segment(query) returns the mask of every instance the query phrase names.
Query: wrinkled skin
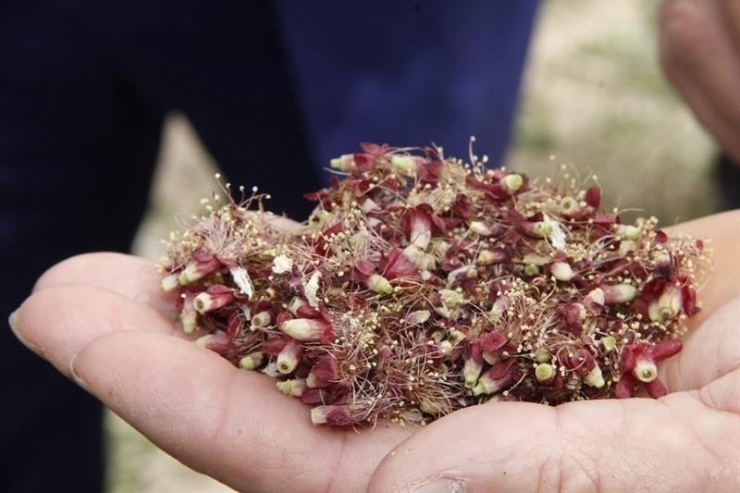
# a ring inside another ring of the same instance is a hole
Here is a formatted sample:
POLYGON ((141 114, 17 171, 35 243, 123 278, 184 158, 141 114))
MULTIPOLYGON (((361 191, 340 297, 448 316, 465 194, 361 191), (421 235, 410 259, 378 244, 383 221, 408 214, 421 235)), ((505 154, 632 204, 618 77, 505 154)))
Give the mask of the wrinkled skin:
POLYGON ((344 431, 312 426, 307 407, 275 390, 274 382, 263 375, 234 368, 222 358, 183 339, 176 330, 172 299, 159 290, 159 278, 150 262, 133 257, 107 253, 80 255, 51 268, 38 282, 34 292, 12 319, 17 333, 26 345, 88 390, 169 453, 191 467, 212 476, 241 491, 274 492, 435 491, 740 491, 740 260, 736 249, 740 242, 740 210, 702 219, 673 228, 700 237, 713 237, 715 272, 700 295, 705 305, 685 339, 685 349, 659 369, 671 393, 660 400, 634 399, 570 403, 556 408, 526 403, 492 403, 458 411, 422 429, 379 423, 374 430, 344 431))
POLYGON ((659 17, 661 61, 665 74, 705 127, 717 140, 721 147, 733 157, 735 163, 740 163, 740 108, 740 0, 663 0, 659 17))

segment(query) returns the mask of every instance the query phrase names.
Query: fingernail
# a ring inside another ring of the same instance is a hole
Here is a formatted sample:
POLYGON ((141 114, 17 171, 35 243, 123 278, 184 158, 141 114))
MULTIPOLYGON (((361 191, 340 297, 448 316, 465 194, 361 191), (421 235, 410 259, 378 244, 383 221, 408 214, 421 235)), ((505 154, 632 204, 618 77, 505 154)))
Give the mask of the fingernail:
POLYGON ((69 366, 70 374, 73 380, 82 388, 87 391, 89 391, 89 387, 87 383, 79 376, 75 369, 75 362, 78 354, 74 354, 70 361, 69 366))
POLYGON ((17 309, 13 312, 12 312, 8 318, 8 323, 13 333, 20 342, 25 346, 33 351, 38 352, 38 348, 34 345, 28 342, 21 334, 19 330, 19 326, 18 321, 19 316, 18 315, 19 309, 17 309))
POLYGON ((412 486, 408 491, 411 493, 465 493, 465 486, 463 481, 455 479, 437 479, 412 486))
POLYGON ((13 332, 16 333, 17 331, 16 326, 17 328, 18 314, 18 310, 15 310, 9 315, 8 322, 13 332))

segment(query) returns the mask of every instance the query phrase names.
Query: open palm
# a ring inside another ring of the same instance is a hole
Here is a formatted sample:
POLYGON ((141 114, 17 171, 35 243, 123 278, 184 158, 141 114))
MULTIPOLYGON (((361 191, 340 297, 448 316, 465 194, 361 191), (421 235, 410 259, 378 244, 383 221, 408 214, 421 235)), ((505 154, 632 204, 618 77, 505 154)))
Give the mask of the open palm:
POLYGON ((734 246, 740 245, 740 213, 734 212, 681 225, 680 229, 701 237, 714 237, 716 272, 702 295, 705 303, 681 354, 660 368, 671 394, 659 400, 639 399, 580 402, 552 408, 528 403, 491 403, 456 412, 422 429, 381 423, 374 430, 345 431, 312 426, 307 407, 275 390, 273 381, 260 373, 238 370, 217 355, 180 338, 175 327, 174 301, 159 290, 159 278, 149 262, 120 254, 92 254, 76 257, 54 267, 40 279, 34 293, 13 317, 16 331, 28 346, 78 382, 163 449, 190 466, 243 491, 403 491, 417 488, 428 491, 726 491, 740 485, 740 262, 734 246))

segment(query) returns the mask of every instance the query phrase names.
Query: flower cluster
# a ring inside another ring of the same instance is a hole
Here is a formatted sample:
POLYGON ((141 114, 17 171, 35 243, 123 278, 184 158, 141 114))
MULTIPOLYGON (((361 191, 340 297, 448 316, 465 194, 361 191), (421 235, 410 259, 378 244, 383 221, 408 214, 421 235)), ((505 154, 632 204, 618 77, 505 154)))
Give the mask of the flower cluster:
POLYGON ((531 181, 528 177, 501 169, 488 169, 473 156, 470 164, 444 157, 439 149, 404 149, 365 144, 359 153, 343 155, 330 163, 339 176, 330 187, 308 195, 318 205, 307 222, 288 230, 270 213, 248 210, 264 198, 255 194, 241 203, 220 200, 186 230, 169 238, 169 255, 163 263, 163 290, 177 291, 183 331, 199 335, 197 342, 242 368, 275 377, 278 389, 310 406, 313 423, 342 427, 374 422, 378 419, 424 423, 461 408, 491 400, 520 400, 554 405, 569 401, 614 397, 631 397, 643 391, 656 398, 667 392, 658 378, 656 363, 679 352, 687 318, 697 313, 696 289, 709 261, 702 240, 667 236, 652 217, 624 225, 617 211, 602 212, 598 185, 586 188, 565 172, 556 180, 531 181))

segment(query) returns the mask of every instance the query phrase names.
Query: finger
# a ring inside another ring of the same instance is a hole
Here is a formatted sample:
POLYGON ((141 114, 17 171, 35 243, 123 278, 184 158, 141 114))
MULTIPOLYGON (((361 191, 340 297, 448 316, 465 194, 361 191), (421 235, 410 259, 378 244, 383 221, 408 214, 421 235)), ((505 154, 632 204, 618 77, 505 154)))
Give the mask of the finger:
POLYGON ((662 6, 660 18, 660 48, 662 65, 665 73, 705 127, 716 137, 722 146, 736 158, 740 160, 740 135, 736 130, 740 125, 740 94, 737 90, 740 85, 740 54, 734 45, 730 27, 725 24, 726 20, 718 1, 690 0, 666 0, 662 6))
POLYGON ((255 212, 255 214, 263 214, 268 224, 277 230, 284 233, 297 234, 301 232, 304 228, 304 225, 284 216, 279 216, 269 212, 265 213, 259 213, 255 212))
POLYGON ((689 322, 694 328, 702 324, 707 317, 734 298, 740 295, 740 254, 737 249, 740 244, 740 209, 710 216, 678 225, 670 229, 671 234, 683 233, 698 239, 708 240, 707 245, 712 262, 711 269, 707 274, 699 294, 701 306, 701 312, 689 322))
POLYGON ((735 247, 740 243, 740 211, 731 211, 678 225, 671 230, 672 234, 684 233, 697 238, 709 239, 708 245, 712 259, 713 265, 699 294, 702 311, 690 321, 690 327, 695 328, 684 339, 684 348, 680 354, 664 362, 661 366, 661 376, 671 392, 698 389, 725 374, 738 364, 740 356, 740 341, 736 335, 736 321, 740 314, 738 307, 740 300, 740 258, 735 247))
POLYGON ((184 341, 160 334, 139 332, 116 332, 97 339, 78 353, 74 361, 74 370, 90 391, 164 450, 195 469, 210 475, 241 491, 339 491, 343 492, 364 491, 371 474, 384 455, 408 435, 412 430, 381 424, 374 430, 345 432, 311 425, 308 408, 295 399, 284 396, 275 388, 274 381, 260 374, 237 369, 215 354, 184 341))
POLYGON ((168 334, 177 333, 174 323, 157 311, 120 294, 90 285, 78 284, 51 286, 38 290, 29 297, 14 314, 12 322, 13 329, 24 344, 51 363, 60 371, 69 377, 69 364, 73 356, 93 340, 107 333, 130 330, 143 330, 168 334))
MULTIPOLYGON (((701 440, 721 440, 721 433, 738 433, 735 416, 718 417, 711 432, 703 431, 700 439, 688 425, 698 414, 679 416, 666 404, 648 399, 631 399, 623 401, 591 401, 568 404, 555 408, 529 403, 500 403, 480 405, 451 415, 434 423, 408 439, 382 462, 371 481, 369 492, 458 492, 587 491, 706 491, 711 477, 729 469, 720 457, 734 457, 736 443, 715 444, 701 440)), ((674 405, 691 408, 692 413, 701 413, 705 408, 685 395, 674 405)))
POLYGON ((161 288, 161 277, 153 262, 134 256, 108 252, 79 255, 63 261, 49 269, 37 282, 34 291, 42 290, 55 286, 73 284, 88 284, 116 292, 139 303, 147 305, 173 318, 176 314, 175 305, 175 293, 164 293, 161 288))
MULTIPOLYGON (((740 368, 740 334, 738 334, 738 320, 740 320, 740 296, 716 311, 693 333, 685 339, 683 350, 677 356, 666 361, 661 367, 662 377, 670 391, 697 390, 740 368)), ((733 394, 733 399, 737 400, 737 394, 733 394)), ((723 407, 731 407, 728 403, 723 407)))
POLYGON ((720 0, 719 4, 725 14, 724 18, 730 29, 730 33, 732 37, 734 46, 739 57, 740 55, 740 1, 736 0, 720 0))

